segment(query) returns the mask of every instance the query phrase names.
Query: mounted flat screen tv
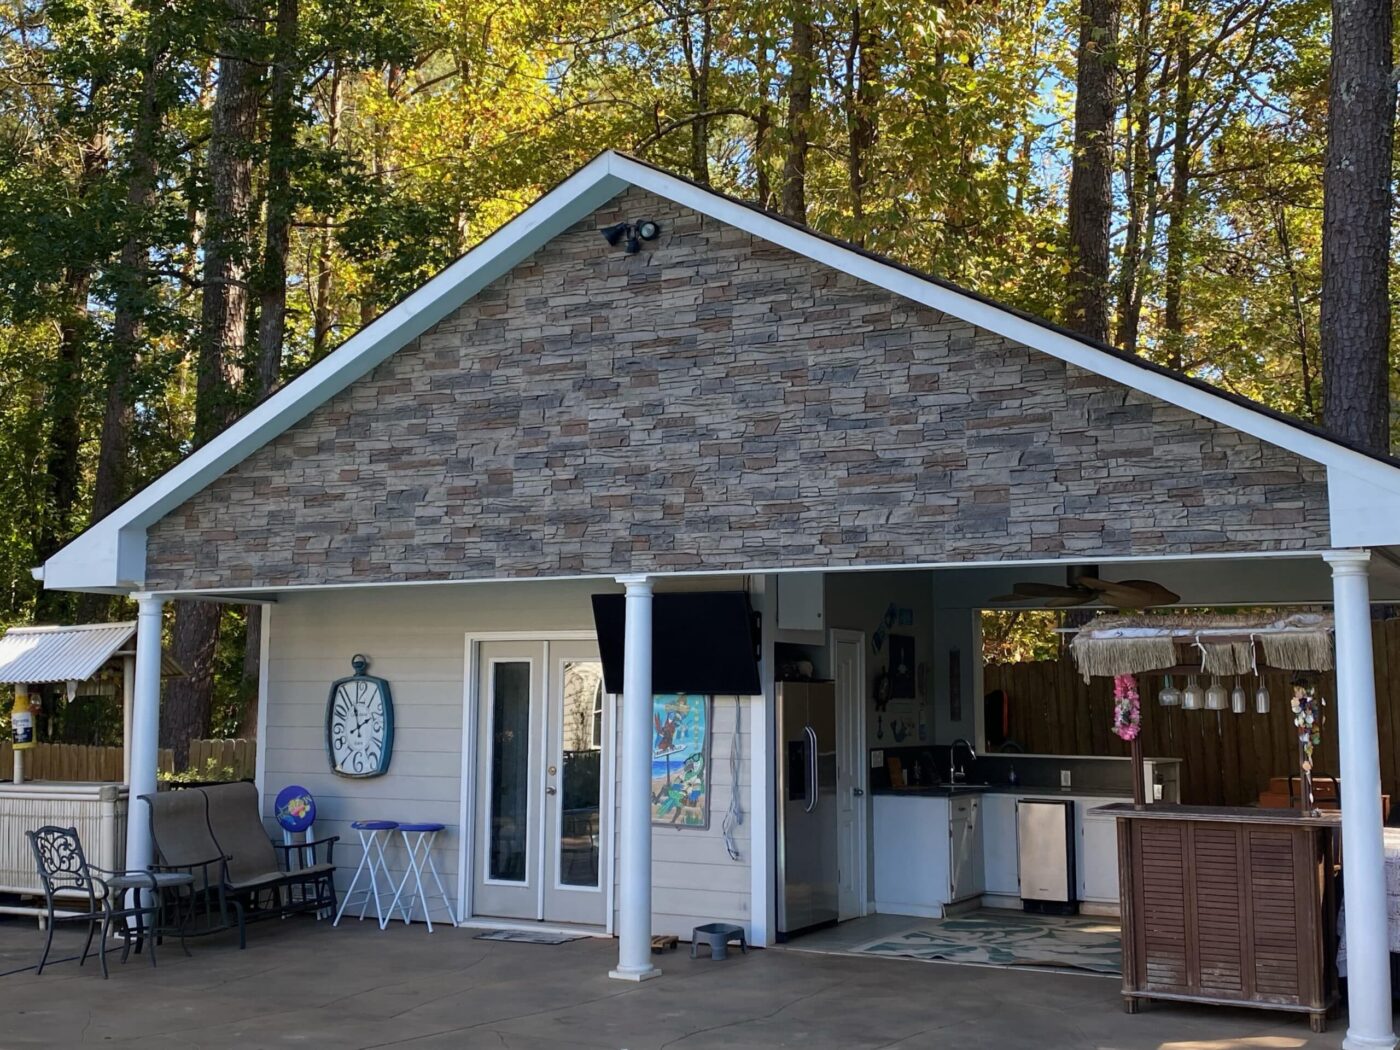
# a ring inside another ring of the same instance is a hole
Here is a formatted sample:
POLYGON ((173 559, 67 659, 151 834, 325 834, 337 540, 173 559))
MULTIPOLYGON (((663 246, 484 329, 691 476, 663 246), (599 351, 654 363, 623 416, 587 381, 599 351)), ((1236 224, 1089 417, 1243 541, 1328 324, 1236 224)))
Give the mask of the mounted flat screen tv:
MULTIPOLYGON (((746 593, 739 591, 654 594, 653 600, 653 694, 680 693, 715 695, 755 695, 761 693, 755 622, 746 593)), ((594 617, 606 688, 610 693, 621 694, 623 689, 625 598, 622 594, 592 595, 594 617)))

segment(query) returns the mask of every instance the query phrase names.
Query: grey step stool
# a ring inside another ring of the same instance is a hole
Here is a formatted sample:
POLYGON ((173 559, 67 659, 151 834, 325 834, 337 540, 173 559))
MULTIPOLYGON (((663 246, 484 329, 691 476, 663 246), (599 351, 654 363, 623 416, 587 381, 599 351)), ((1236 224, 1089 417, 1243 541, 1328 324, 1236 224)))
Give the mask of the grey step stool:
POLYGON ((723 960, 727 958, 727 946, 730 941, 737 938, 742 952, 746 954, 748 950, 745 932, 741 926, 725 923, 710 923, 693 928, 690 955, 692 959, 697 958, 697 949, 702 944, 709 944, 712 960, 723 960))

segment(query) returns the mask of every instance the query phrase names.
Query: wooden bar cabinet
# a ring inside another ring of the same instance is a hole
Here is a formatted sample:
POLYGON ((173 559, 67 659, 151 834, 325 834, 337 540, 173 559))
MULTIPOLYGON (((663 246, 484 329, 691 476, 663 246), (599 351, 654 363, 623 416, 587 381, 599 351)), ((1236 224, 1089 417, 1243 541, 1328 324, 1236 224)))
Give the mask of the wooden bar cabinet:
POLYGON ((1265 1008, 1309 1013, 1313 1031, 1324 1031, 1327 1015, 1337 1001, 1335 913, 1339 813, 1331 812, 1308 818, 1289 810, 1152 805, 1140 808, 1121 804, 1102 808, 1117 817, 1123 952, 1123 996, 1126 1011, 1137 1012, 1144 1000, 1155 999, 1265 1008))

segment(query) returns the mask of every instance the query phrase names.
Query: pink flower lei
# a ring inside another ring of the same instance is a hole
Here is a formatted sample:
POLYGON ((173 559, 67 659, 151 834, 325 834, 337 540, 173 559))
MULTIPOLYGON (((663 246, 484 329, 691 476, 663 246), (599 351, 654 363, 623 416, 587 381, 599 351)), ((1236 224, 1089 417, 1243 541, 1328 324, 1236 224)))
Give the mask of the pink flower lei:
POLYGON ((1135 678, 1132 674, 1116 675, 1114 681, 1114 709, 1112 730, 1117 736, 1126 741, 1131 741, 1139 735, 1141 718, 1140 698, 1135 678))

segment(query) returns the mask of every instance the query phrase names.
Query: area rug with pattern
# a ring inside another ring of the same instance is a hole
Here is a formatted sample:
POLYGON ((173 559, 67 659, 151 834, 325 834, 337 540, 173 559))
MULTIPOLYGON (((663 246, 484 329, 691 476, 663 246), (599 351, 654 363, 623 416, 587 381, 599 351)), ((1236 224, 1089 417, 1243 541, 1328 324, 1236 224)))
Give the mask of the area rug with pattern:
POLYGON ((1121 975, 1121 944, 1119 927, 1115 923, 1088 917, 1066 918, 1013 914, 1003 918, 980 914, 931 920, 901 933, 883 937, 854 949, 858 953, 999 966, 1034 966, 1081 970, 1108 975, 1121 975))

